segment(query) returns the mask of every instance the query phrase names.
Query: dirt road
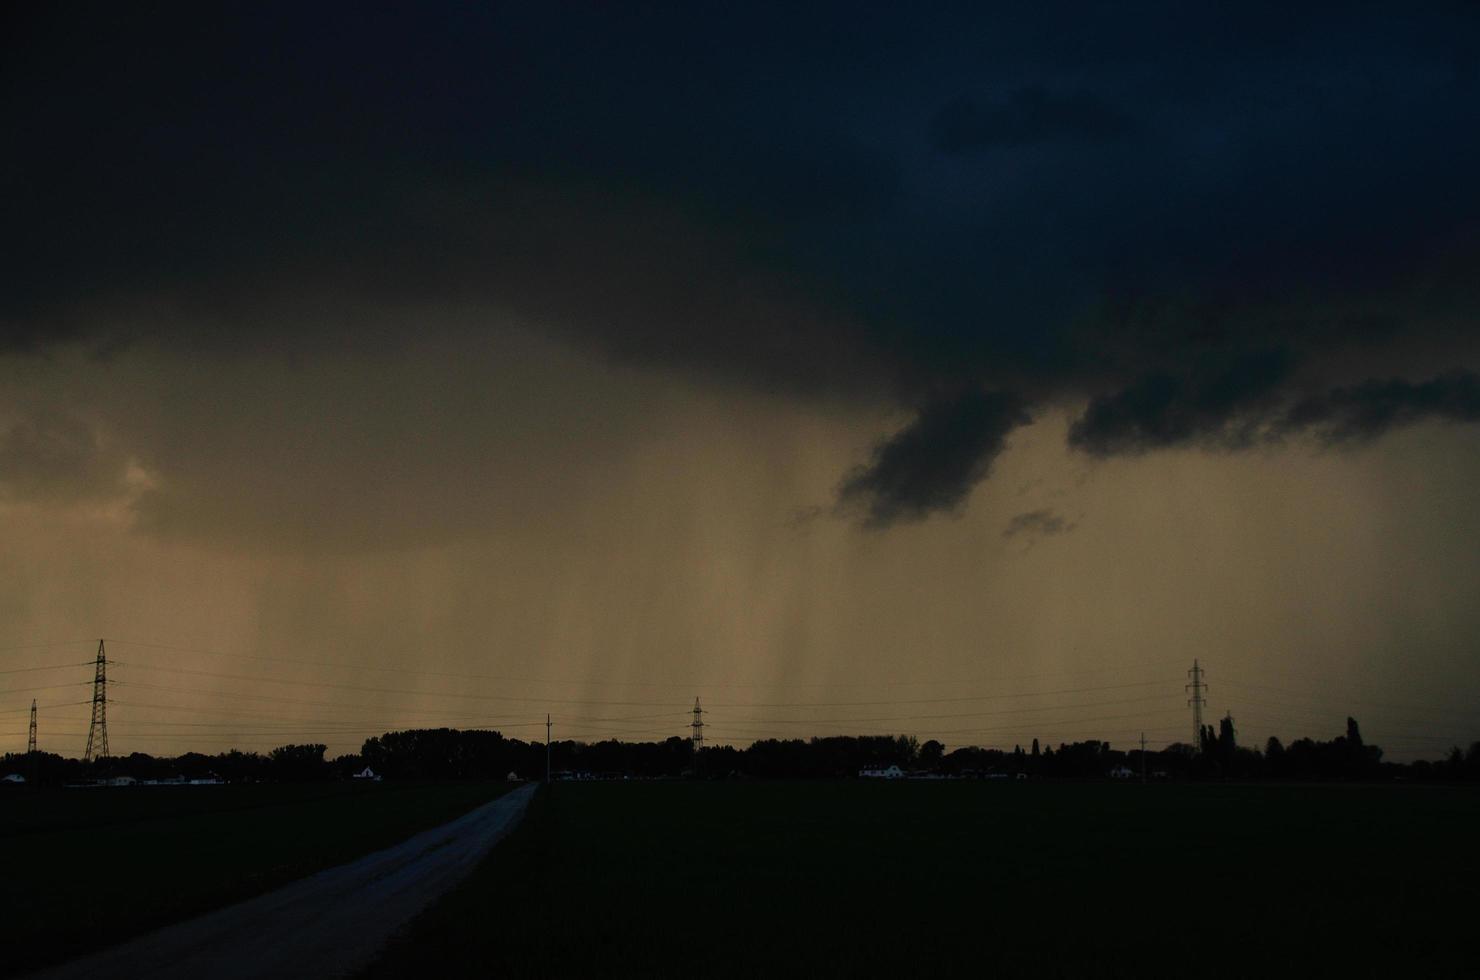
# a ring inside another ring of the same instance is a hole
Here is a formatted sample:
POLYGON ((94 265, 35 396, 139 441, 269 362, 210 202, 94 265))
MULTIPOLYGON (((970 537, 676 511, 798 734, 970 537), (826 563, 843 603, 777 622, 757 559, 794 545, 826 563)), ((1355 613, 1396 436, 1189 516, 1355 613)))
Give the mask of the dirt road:
POLYGON ((445 825, 417 835, 404 842, 250 900, 169 927, 34 975, 39 980, 70 978, 203 978, 327 977, 347 975, 369 963, 395 930, 457 883, 522 816, 536 787, 533 783, 505 795, 445 825))

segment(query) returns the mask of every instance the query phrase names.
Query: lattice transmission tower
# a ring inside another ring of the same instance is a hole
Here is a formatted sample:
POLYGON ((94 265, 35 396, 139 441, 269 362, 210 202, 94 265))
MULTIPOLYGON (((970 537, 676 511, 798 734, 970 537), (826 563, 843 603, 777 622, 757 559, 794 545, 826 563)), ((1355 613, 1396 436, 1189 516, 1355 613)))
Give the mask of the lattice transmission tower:
POLYGON ((37 703, 34 697, 30 710, 27 754, 33 754, 38 751, 37 732, 37 703))
POLYGON ((1204 694, 1208 688, 1203 681, 1203 672, 1196 658, 1193 667, 1187 672, 1191 682, 1185 685, 1185 690, 1191 695, 1187 703, 1192 707, 1194 730, 1194 738, 1192 745, 1196 751, 1201 752, 1203 740, 1203 732, 1202 709, 1206 702, 1204 694))
POLYGON ((90 762, 95 758, 102 758, 110 756, 106 720, 106 667, 107 663, 104 640, 100 639, 95 665, 95 674, 91 720, 83 762, 90 762))
POLYGON ((700 699, 696 697, 693 712, 693 720, 691 724, 692 733, 691 738, 692 746, 696 757, 703 745, 703 730, 704 724, 702 720, 703 710, 700 704, 700 699))

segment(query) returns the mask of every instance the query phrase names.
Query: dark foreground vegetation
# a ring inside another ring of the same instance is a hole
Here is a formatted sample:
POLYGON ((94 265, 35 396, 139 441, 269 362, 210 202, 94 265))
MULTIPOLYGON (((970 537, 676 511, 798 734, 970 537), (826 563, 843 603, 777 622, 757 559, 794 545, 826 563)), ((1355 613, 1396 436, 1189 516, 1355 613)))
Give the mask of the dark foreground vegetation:
MULTIPOLYGON (((1337 737, 1244 747, 1229 716, 1198 741, 1143 754, 1092 740, 1054 746, 954 749, 904 736, 825 737, 693 749, 688 741, 556 743, 549 748, 555 782, 544 789, 530 819, 467 886, 422 921, 385 961, 382 974, 674 975, 701 961, 705 972, 732 975, 955 972, 1146 975, 1196 961, 1204 974, 1300 970, 1451 973, 1480 881, 1473 830, 1480 800, 1480 743, 1431 763, 1391 764, 1351 720, 1337 737), (857 780, 861 769, 883 767, 932 781, 857 780)), ((111 757, 89 763, 40 753, 5 756, 0 771, 28 778, 0 786, 0 910, 8 945, 0 976, 69 958, 348 860, 450 819, 507 788, 507 775, 543 776, 547 747, 490 732, 437 729, 392 732, 366 741, 360 752, 328 760, 323 744, 285 745, 270 752, 111 757), (370 768, 386 782, 349 778, 370 768)))
MULTIPOLYGON (((1187 779, 1480 781, 1480 741, 1463 750, 1455 746, 1441 760, 1406 763, 1385 762, 1381 747, 1365 742, 1356 719, 1348 718, 1345 732, 1329 739, 1299 738, 1287 745, 1272 737, 1258 749, 1240 744, 1233 717, 1225 716, 1217 726, 1205 726, 1197 747, 1179 742, 1157 751, 1121 750, 1099 739, 1040 746, 1037 740, 1011 750, 963 746, 947 753, 941 742, 891 735, 759 740, 742 749, 727 745, 706 747, 696 756, 688 739, 673 737, 661 742, 559 741, 550 746, 549 764, 558 778, 679 778, 848 778, 867 768, 896 766, 908 774, 969 777, 1016 776, 1081 779, 1118 775, 1125 778, 1187 779)), ((349 778, 367 768, 390 779, 467 779, 544 778, 547 761, 545 744, 506 738, 494 730, 420 729, 390 732, 365 740, 360 752, 328 759, 324 744, 283 745, 265 754, 235 751, 211 755, 188 753, 170 759, 137 753, 88 763, 44 753, 8 754, 0 761, 0 778, 16 772, 34 785, 55 786, 101 780, 220 780, 226 782, 304 782, 349 778)))
MULTIPOLYGON (((1479 797, 1480 745, 1432 763, 1392 765, 1351 720, 1340 736, 1243 747, 1228 717, 1190 746, 1126 753, 1101 742, 949 751, 897 735, 773 740, 693 752, 688 740, 553 744, 554 782, 542 788, 528 819, 459 890, 420 919, 376 967, 375 976, 674 976, 694 969, 723 976, 799 975, 1170 975, 1195 962, 1198 974, 1449 975, 1468 973, 1468 917, 1480 898, 1479 797), (856 779, 859 769, 891 765, 911 775, 961 778, 895 782, 856 779)), ((0 848, 7 862, 0 899, 9 951, 0 976, 61 960, 278 886, 446 821, 506 788, 505 775, 541 776, 546 747, 484 731, 396 731, 366 741, 361 752, 327 760, 324 745, 287 745, 268 753, 109 758, 88 765, 51 756, 7 756, 7 768, 35 776, 25 786, 0 786, 0 848), (135 778, 156 785, 63 787, 135 778), (369 766, 386 781, 348 778, 369 766), (194 778, 223 784, 172 786, 194 778)))
MULTIPOLYGON (((835 736, 806 739, 763 739, 741 748, 726 745, 705 747, 696 757, 688 739, 674 737, 662 742, 556 742, 551 747, 551 768, 558 774, 596 778, 616 776, 785 779, 854 778, 862 769, 895 765, 905 772, 949 776, 1023 775, 1052 778, 1102 778, 1116 771, 1165 779, 1206 779, 1210 778, 1480 781, 1480 741, 1463 750, 1455 746, 1438 761, 1385 762, 1381 747, 1365 742, 1356 719, 1348 718, 1345 731, 1329 739, 1297 738, 1287 746, 1274 737, 1258 748, 1240 744, 1234 719, 1226 715, 1216 726, 1205 726, 1198 747, 1180 742, 1155 751, 1117 749, 1099 739, 1040 746, 1037 740, 1012 749, 961 747, 948 752, 938 740, 921 743, 913 736, 835 736)), ((368 765, 389 776, 453 778, 470 775, 495 777, 509 770, 531 778, 544 775, 545 745, 504 738, 497 732, 441 730, 396 731, 366 741, 360 754, 334 761, 340 772, 368 765)))
POLYGON ((762 782, 708 781, 557 783, 542 791, 524 824, 458 889, 414 923, 371 972, 370 977, 757 976, 1442 976, 1473 975, 1470 923, 1480 902, 1479 793, 1467 786, 1240 784, 1160 785, 1042 782, 855 782, 762 782))
POLYGON ((63 960, 201 912, 237 901, 394 843, 453 818, 503 792, 506 784, 469 782, 330 783, 63 789, 4 794, 0 815, 0 853, 5 858, 0 893, 5 941, 0 975, 16 974, 48 962, 63 960))

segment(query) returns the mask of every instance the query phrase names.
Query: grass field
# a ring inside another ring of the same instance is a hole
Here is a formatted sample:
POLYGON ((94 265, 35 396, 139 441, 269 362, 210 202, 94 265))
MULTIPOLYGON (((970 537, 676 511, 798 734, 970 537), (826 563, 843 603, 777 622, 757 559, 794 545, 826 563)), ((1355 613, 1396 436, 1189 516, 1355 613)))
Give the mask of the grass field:
POLYGON ((7 793, 0 797, 0 851, 4 864, 0 880, 0 919, 6 939, 0 974, 11 974, 88 951, 209 909, 236 901, 396 842, 452 818, 503 792, 505 783, 356 783, 83 789, 7 793))
POLYGON ((1130 976, 1391 975, 1473 975, 1470 924, 1480 903, 1480 792, 1429 786, 733 782, 557 784, 536 802, 524 824, 462 887, 419 919, 371 972, 371 976, 907 976, 934 975, 1130 976))

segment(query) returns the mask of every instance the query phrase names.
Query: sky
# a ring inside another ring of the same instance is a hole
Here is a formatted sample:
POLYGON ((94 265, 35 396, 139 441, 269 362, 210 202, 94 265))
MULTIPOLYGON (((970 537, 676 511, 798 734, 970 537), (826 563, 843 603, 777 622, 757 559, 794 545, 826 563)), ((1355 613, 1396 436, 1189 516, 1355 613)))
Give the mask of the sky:
POLYGON ((992 6, 423 4, 403 7, 273 4, 48 5, 7 12, 0 34, 0 221, 0 740, 20 751, 34 696, 43 749, 81 754, 97 638, 108 638, 111 749, 161 754, 322 740, 336 754, 392 727, 489 725, 517 737, 597 738, 684 735, 699 696, 710 741, 890 731, 961 744, 1191 741, 1185 674, 1195 657, 1208 672, 1208 722, 1231 711, 1243 742, 1340 735, 1350 713, 1392 758, 1434 757, 1479 737, 1480 631, 1480 452, 1480 27, 1473 5, 1079 4, 1009 11, 992 6))

